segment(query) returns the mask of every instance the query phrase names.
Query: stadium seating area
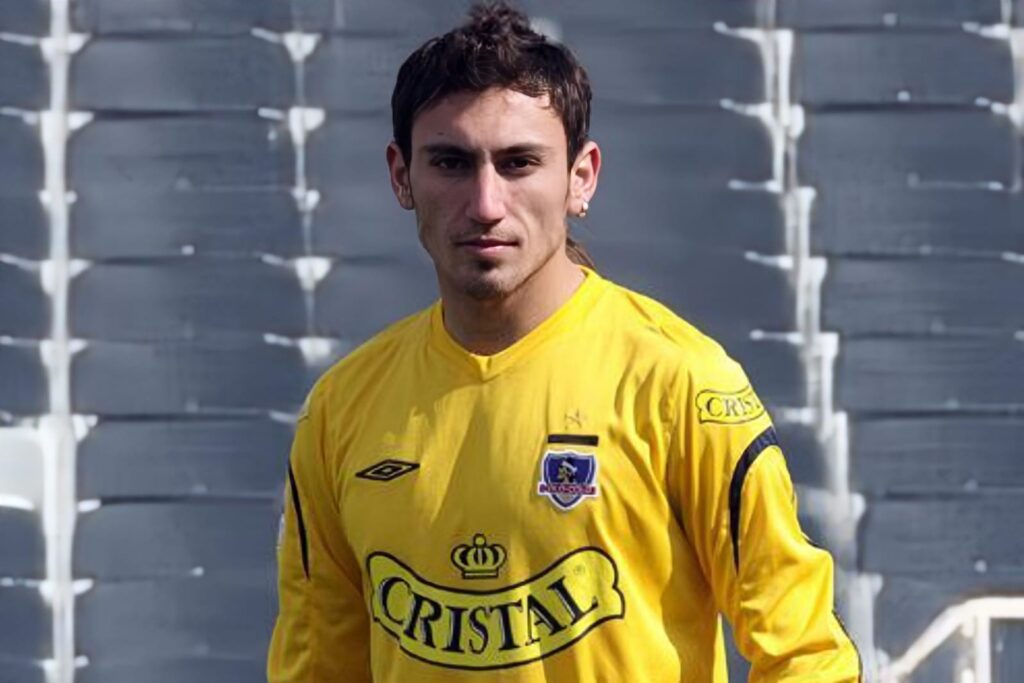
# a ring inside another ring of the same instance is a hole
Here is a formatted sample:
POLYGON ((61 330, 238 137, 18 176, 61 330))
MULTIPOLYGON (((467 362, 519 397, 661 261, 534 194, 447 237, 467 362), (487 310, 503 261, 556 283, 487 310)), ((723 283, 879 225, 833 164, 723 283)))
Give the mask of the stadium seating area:
MULTIPOLYGON (((1012 43, 964 27, 1006 23, 997 3, 899 3, 898 18, 878 25, 868 16, 825 15, 826 3, 805 3, 803 15, 815 22, 796 37, 793 93, 805 108, 806 128, 796 158, 800 181, 817 189, 811 225, 812 249, 829 261, 821 293, 821 326, 840 335, 840 352, 835 365, 835 407, 849 415, 850 484, 867 499, 857 538, 859 570, 882 578, 874 610, 874 646, 894 656, 902 653, 943 608, 977 594, 1017 594, 1024 585, 1024 555, 1003 526, 1019 516, 1024 504, 1015 464, 1023 401, 1019 302, 1024 279, 1018 255, 1024 251, 1024 216, 1021 189, 1021 131, 1004 107, 1019 99, 1020 53, 1015 70, 1012 43)), ((996 681, 1012 681, 1022 676, 1020 628, 1008 621, 993 646, 996 681)), ((945 644, 915 675, 914 681, 950 680, 966 662, 956 641, 945 644)), ((850 3, 851 8, 895 3, 850 3)))
MULTIPOLYGON (((78 658, 73 680, 94 683, 259 681, 275 610, 274 549, 292 416, 318 372, 389 323, 430 303, 437 295, 432 266, 389 188, 382 150, 390 137, 389 97, 398 66, 412 48, 461 19, 468 0, 70 0, 69 29, 85 40, 69 62, 67 135, 55 138, 40 113, 50 108, 52 67, 39 40, 62 25, 49 0, 1 0, 0 10, 0 670, 3 683, 40 683, 52 657, 72 681, 62 637, 78 658), (56 620, 52 592, 41 584, 63 561, 76 581, 71 632, 56 620), (47 500, 48 485, 58 464, 76 471, 66 500, 47 500), (54 344, 64 322, 71 346, 54 344)), ((942 609, 969 596, 1024 591, 1024 543, 1015 528, 1024 513, 1024 305, 1024 128, 1024 0, 642 0, 521 1, 542 28, 574 47, 590 71, 595 93, 592 133, 602 146, 605 166, 589 216, 571 226, 606 276, 658 298, 720 340, 744 365, 774 415, 801 496, 804 527, 838 557, 838 602, 852 629, 870 670, 901 654, 942 609), (880 579, 872 609, 851 609, 847 582, 866 575, 880 579)), ((1024 681, 1024 625, 1007 621, 993 628, 995 682, 1024 681)), ((961 641, 945 644, 911 680, 920 683, 954 680, 964 660, 961 641)), ((743 663, 734 655, 733 681, 745 680, 743 663)))

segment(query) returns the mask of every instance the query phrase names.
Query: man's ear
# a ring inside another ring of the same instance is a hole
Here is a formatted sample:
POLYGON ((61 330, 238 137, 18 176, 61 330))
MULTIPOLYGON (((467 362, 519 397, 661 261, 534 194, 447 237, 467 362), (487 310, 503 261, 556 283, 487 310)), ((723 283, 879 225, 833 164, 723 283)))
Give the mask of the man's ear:
POLYGON ((578 154, 570 172, 569 195, 569 204, 567 208, 570 215, 582 216, 586 214, 589 203, 596 191, 602 160, 600 149, 596 142, 589 140, 584 143, 578 154))
POLYGON ((392 140, 386 148, 386 157, 392 189, 400 205, 407 210, 412 210, 414 205, 410 182, 410 176, 408 167, 400 150, 396 143, 392 140))

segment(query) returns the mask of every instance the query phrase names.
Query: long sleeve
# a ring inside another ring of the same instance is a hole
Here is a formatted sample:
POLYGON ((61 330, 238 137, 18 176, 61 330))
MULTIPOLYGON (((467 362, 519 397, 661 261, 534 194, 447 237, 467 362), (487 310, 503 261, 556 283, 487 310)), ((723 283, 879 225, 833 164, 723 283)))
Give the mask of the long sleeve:
POLYGON ((860 656, 833 609, 833 561, 828 552, 811 544, 799 527, 793 487, 772 422, 739 365, 723 355, 719 361, 692 373, 674 411, 680 421, 674 431, 672 480, 682 522, 721 611, 731 622, 739 651, 751 662, 751 683, 787 682, 854 683, 861 680, 860 656))
POLYGON ((368 617, 358 567, 343 537, 328 456, 327 422, 321 396, 314 390, 298 422, 291 452, 286 487, 285 508, 278 553, 279 612, 268 655, 268 679, 270 683, 323 683, 327 681, 371 682, 368 617))

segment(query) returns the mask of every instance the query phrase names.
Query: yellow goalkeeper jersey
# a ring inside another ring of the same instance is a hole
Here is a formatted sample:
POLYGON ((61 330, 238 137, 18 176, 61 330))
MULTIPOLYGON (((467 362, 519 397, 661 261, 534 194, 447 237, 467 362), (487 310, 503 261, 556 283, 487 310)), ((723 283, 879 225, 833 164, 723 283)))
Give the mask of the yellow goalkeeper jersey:
POLYGON ((476 681, 522 682, 723 683, 727 681, 720 613, 732 622, 740 651, 752 664, 751 681, 851 682, 860 680, 860 658, 833 610, 833 564, 828 552, 809 544, 798 525, 793 487, 769 416, 740 368, 718 345, 661 305, 585 269, 586 280, 558 311, 513 345, 490 357, 471 354, 448 336, 440 302, 388 328, 335 365, 317 382, 298 421, 288 474, 286 504, 278 554, 280 611, 269 652, 268 671, 271 683, 418 683, 476 681))

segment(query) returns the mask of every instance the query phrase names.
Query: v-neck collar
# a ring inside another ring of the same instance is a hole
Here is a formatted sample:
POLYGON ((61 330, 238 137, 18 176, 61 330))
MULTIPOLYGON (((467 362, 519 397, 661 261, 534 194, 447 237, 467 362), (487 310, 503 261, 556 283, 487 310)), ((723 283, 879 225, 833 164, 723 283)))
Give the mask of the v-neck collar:
POLYGON ((479 381, 488 381, 514 365, 548 340, 576 324, 592 308, 592 304, 607 286, 607 282, 591 269, 580 266, 585 276, 584 280, 568 299, 550 316, 521 338, 508 347, 492 355, 481 355, 470 352, 453 339, 444 325, 442 303, 440 299, 433 304, 429 313, 429 343, 445 357, 479 381))

